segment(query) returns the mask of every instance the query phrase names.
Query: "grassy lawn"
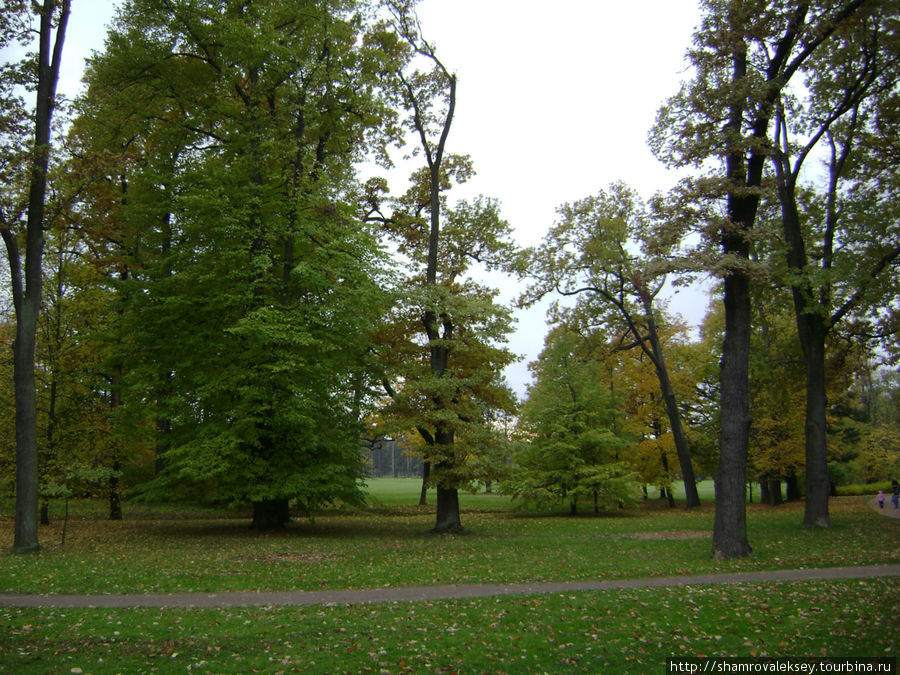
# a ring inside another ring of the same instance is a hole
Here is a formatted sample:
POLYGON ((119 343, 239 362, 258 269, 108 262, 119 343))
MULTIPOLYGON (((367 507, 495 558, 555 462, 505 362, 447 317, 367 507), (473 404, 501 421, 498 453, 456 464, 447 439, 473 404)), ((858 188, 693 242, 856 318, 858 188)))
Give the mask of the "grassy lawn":
MULTIPOLYGON (((391 504, 418 504, 422 480, 414 478, 376 478, 369 481, 369 494, 375 503, 383 502, 391 504)), ((463 506, 472 507, 509 509, 510 497, 497 494, 475 494, 460 492, 460 499, 463 506)), ((714 502, 714 482, 710 480, 698 481, 697 487, 701 502, 714 502)), ((675 499, 682 504, 684 503, 684 487, 682 481, 675 481, 672 487, 675 499)), ((753 493, 753 500, 759 502, 760 489, 758 484, 754 484, 753 493)), ((651 488, 650 499, 658 497, 658 490, 651 488)), ((428 495, 433 504, 434 491, 430 490, 428 495)))
MULTIPOLYGON (((663 672, 666 657, 685 655, 897 656, 899 579, 836 581, 616 591, 356 606, 217 610, 0 609, 0 671, 22 673, 213 672, 663 672)), ((7 511, 0 519, 0 592, 80 593, 330 589, 442 584, 559 581, 900 562, 900 521, 876 514, 861 497, 832 500, 832 528, 826 532, 802 529, 802 504, 773 508, 753 505, 747 510, 753 557, 735 562, 710 559, 713 510, 709 504, 693 512, 665 508, 654 499, 632 510, 571 518, 555 514, 522 514, 511 511, 506 496, 463 495, 465 534, 441 537, 425 533, 433 522, 433 506, 417 507, 418 482, 380 479, 371 483, 372 511, 333 511, 272 534, 251 533, 246 518, 198 509, 126 506, 126 520, 114 523, 97 518, 102 510, 88 504, 74 504, 65 547, 60 546, 62 518, 41 530, 42 554, 12 557, 12 519, 7 511)))

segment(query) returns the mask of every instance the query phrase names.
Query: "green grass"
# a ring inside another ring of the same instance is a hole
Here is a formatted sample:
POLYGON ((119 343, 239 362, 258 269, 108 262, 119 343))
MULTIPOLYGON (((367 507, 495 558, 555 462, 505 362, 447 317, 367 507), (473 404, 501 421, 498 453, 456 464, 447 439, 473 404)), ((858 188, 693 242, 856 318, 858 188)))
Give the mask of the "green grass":
MULTIPOLYGON (((900 562, 900 522, 877 516, 859 497, 835 500, 833 526, 829 531, 801 529, 802 506, 794 503, 777 509, 756 505, 750 506, 749 533, 755 556, 744 560, 716 561, 710 557, 713 514, 711 505, 694 511, 666 509, 654 501, 638 510, 572 518, 558 515, 524 515, 503 511, 464 511, 465 533, 459 536, 437 536, 427 533, 433 522, 433 506, 382 507, 378 512, 341 512, 319 515, 313 523, 295 522, 282 532, 260 534, 249 531, 247 519, 181 518, 119 521, 73 519, 69 521, 66 547, 61 547, 61 521, 40 530, 44 551, 40 556, 0 555, 0 590, 35 593, 212 592, 223 590, 307 590, 488 582, 504 583, 626 578, 711 572, 900 562)), ((11 524, 8 520, 0 538, 0 549, 7 550, 12 546, 11 524)))
MULTIPOLYGON (((26 673, 187 672, 328 672, 663 672, 666 657, 682 655, 897 656, 895 620, 900 581, 894 580, 838 581, 616 591, 363 606, 212 610, 0 609, 0 671, 26 673)), ((54 505, 53 524, 41 529, 42 554, 11 556, 12 518, 0 516, 0 592, 85 593, 256 590, 306 590, 465 583, 501 583, 630 578, 694 573, 900 563, 900 521, 876 514, 862 497, 839 498, 831 502, 833 527, 827 531, 802 529, 802 504, 748 507, 749 538, 755 555, 743 560, 715 561, 710 557, 713 508, 708 503, 699 510, 669 509, 652 499, 632 510, 571 518, 556 514, 521 514, 510 511, 508 498, 495 495, 462 495, 464 535, 430 535, 434 506, 417 507, 418 481, 380 480, 370 485, 377 507, 370 511, 333 511, 291 524, 284 532, 261 534, 249 530, 245 513, 223 513, 200 507, 157 507, 126 504, 126 521, 99 520, 103 509, 88 503, 73 503, 65 547, 60 546, 62 522, 59 505, 54 505)))
POLYGON ((663 673, 666 658, 684 656, 896 656, 898 635, 890 617, 896 611, 897 583, 885 580, 626 590, 602 593, 581 593, 340 607, 266 608, 229 610, 40 610, 0 609, 5 628, 0 641, 0 662, 16 673, 117 673, 375 672, 556 673, 663 673))
MULTIPOLYGON (((367 482, 366 492, 370 503, 376 508, 387 506, 409 506, 418 505, 420 497, 422 480, 417 478, 370 478, 367 482)), ((511 506, 511 500, 510 496, 497 493, 486 493, 482 491, 475 493, 460 491, 459 496, 461 508, 467 509, 490 510, 509 510, 511 506)), ((427 500, 433 506, 436 498, 434 489, 429 489, 427 493, 427 500)))
MULTIPOLYGON (((400 505, 409 505, 418 504, 422 480, 415 478, 374 478, 368 480, 368 492, 373 502, 400 505)), ((461 505, 471 508, 508 508, 511 502, 510 497, 497 493, 491 494, 460 492, 461 505)), ((701 502, 713 502, 715 497, 713 480, 703 480, 696 483, 701 502)), ((683 482, 679 481, 674 482, 672 486, 674 496, 677 502, 684 504, 685 494, 683 482)), ((759 502, 760 489, 758 484, 753 485, 753 500, 759 502)), ((650 499, 658 499, 659 491, 655 488, 650 488, 649 493, 650 499)), ((428 494, 432 504, 434 500, 434 490, 430 490, 428 494)), ((877 494, 877 489, 871 492, 858 492, 854 494, 877 494)), ((568 507, 561 507, 562 511, 568 507)))

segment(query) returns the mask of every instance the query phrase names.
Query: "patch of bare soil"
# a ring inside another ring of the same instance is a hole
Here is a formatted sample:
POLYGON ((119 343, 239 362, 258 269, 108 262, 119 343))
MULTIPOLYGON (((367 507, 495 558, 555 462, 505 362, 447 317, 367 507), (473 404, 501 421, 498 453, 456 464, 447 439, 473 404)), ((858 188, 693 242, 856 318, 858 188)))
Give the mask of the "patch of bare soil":
POLYGON ((334 554, 326 553, 307 553, 285 552, 270 553, 244 556, 240 560, 247 561, 269 563, 295 562, 300 563, 320 563, 334 556, 334 554))
POLYGON ((676 530, 672 531, 644 532, 618 535, 624 538, 628 538, 644 540, 678 540, 708 538, 712 535, 710 532, 701 530, 676 530))

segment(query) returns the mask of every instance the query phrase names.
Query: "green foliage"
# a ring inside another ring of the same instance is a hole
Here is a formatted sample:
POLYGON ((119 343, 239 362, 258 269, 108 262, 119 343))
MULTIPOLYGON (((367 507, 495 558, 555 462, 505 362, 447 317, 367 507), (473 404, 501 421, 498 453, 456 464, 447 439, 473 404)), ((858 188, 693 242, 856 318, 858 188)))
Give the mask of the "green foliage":
POLYGON ((573 510, 579 499, 593 499, 595 506, 618 507, 636 496, 635 476, 620 456, 630 444, 630 439, 619 426, 615 397, 610 394, 611 383, 601 364, 583 352, 583 345, 577 336, 562 327, 552 332, 538 362, 531 365, 536 379, 522 408, 519 429, 522 437, 521 448, 515 457, 516 468, 506 489, 525 505, 546 505, 570 502, 573 510))
POLYGON ((380 356, 388 377, 396 383, 390 386, 392 395, 382 408, 384 430, 394 435, 413 428, 427 439, 422 450, 425 460, 443 467, 443 475, 432 477, 462 488, 469 480, 494 480, 505 457, 506 433, 494 424, 495 418, 515 409, 515 397, 497 375, 515 359, 503 343, 511 329, 510 312, 494 303, 495 291, 467 281, 430 287, 413 285, 391 312, 389 325, 381 336, 380 356), (438 306, 452 328, 441 338, 424 344, 421 325, 423 313, 438 306), (435 374, 428 359, 429 351, 433 345, 447 346, 451 355, 443 372, 435 374), (453 445, 436 443, 438 429, 445 426, 454 429, 453 445))
POLYGON ((636 373, 655 374, 657 382, 651 390, 643 387, 645 379, 637 375, 630 378, 640 390, 640 404, 628 407, 630 415, 646 427, 647 442, 642 444, 643 454, 654 456, 648 461, 637 461, 643 479, 666 485, 670 483, 669 454, 673 465, 678 464, 689 490, 689 506, 699 505, 688 437, 683 428, 684 392, 692 390, 690 383, 679 383, 677 395, 665 354, 680 340, 682 329, 666 315, 664 303, 658 299, 670 270, 669 253, 651 238, 651 215, 638 195, 624 183, 614 183, 597 194, 558 208, 559 220, 550 230, 539 248, 525 253, 520 260, 520 272, 531 277, 531 284, 520 302, 529 304, 550 293, 576 297, 575 307, 562 308, 556 302, 551 311, 556 321, 581 326, 584 333, 605 333, 616 351, 635 350, 636 373))
POLYGON ((359 450, 360 421, 372 381, 371 338, 385 308, 385 259, 369 226, 360 222, 353 162, 390 139, 392 114, 381 89, 380 75, 395 64, 372 44, 365 3, 319 2, 261 2, 236 13, 190 2, 132 3, 124 8, 102 54, 92 60, 73 135, 82 150, 79 161, 90 178, 88 238, 110 280, 118 310, 106 334, 122 389, 121 429, 155 444, 157 466, 165 468, 143 492, 148 496, 187 496, 239 503, 292 499, 303 513, 333 501, 358 502, 364 468, 359 450))
MULTIPOLYGON (((445 193, 438 193, 438 206, 444 217, 434 269, 434 283, 428 283, 429 237, 433 221, 429 171, 416 171, 406 193, 390 203, 392 215, 382 221, 382 232, 408 259, 406 275, 398 285, 394 305, 379 336, 379 353, 389 397, 382 409, 384 431, 394 435, 415 429, 425 442, 421 448, 423 459, 432 465, 431 481, 455 489, 473 482, 495 480, 504 473, 510 449, 506 431, 499 427, 499 420, 515 411, 515 396, 499 375, 516 358, 505 345, 513 323, 510 309, 497 302, 498 291, 474 280, 479 270, 505 268, 513 256, 510 225, 501 217, 497 201, 481 197, 447 206, 445 193)), ((469 159, 448 154, 441 165, 438 183, 444 192, 456 181, 464 181, 472 172, 469 159)))
POLYGON ((856 366, 857 372, 846 374, 841 388, 833 398, 829 430, 834 449, 829 468, 833 481, 839 488, 844 485, 884 480, 900 475, 896 454, 900 426, 898 418, 897 394, 899 390, 896 371, 877 367, 871 362, 864 362, 856 366))
POLYGON ((579 501, 593 503, 595 508, 614 509, 635 501, 637 497, 635 475, 625 463, 611 463, 602 465, 578 466, 557 469, 547 468, 545 458, 537 460, 521 456, 516 459, 519 463, 519 473, 514 475, 507 489, 523 509, 538 509, 551 507, 568 502, 573 513, 579 501))
POLYGON ((887 480, 882 481, 870 483, 857 483, 837 485, 836 492, 838 496, 867 496, 871 497, 877 495, 879 490, 883 491, 886 496, 886 502, 891 494, 891 482, 887 480))

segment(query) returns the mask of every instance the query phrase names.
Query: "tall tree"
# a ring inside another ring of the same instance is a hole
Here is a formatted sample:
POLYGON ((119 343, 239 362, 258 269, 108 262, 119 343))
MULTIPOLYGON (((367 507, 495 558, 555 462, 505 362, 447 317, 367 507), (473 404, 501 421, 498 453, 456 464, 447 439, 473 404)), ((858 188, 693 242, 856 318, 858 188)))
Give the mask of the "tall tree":
POLYGON ((533 302, 552 291, 565 296, 593 295, 592 305, 599 314, 611 317, 611 321, 625 325, 621 348, 639 348, 654 366, 674 440, 685 488, 687 507, 700 505, 687 434, 683 427, 677 396, 668 369, 658 326, 658 310, 653 306, 666 281, 665 269, 658 259, 648 255, 648 217, 638 196, 624 184, 618 183, 596 195, 559 208, 560 221, 551 228, 539 250, 532 252, 527 271, 535 280, 524 297, 524 302, 533 302))
MULTIPOLYGON (((472 204, 461 202, 447 214, 443 193, 453 177, 464 178, 472 170, 468 158, 447 155, 446 146, 455 111, 457 79, 436 55, 435 48, 423 38, 412 1, 392 0, 387 3, 395 33, 413 57, 410 68, 397 70, 398 96, 408 114, 407 125, 427 165, 413 177, 413 183, 389 229, 402 241, 401 250, 411 254, 417 265, 424 262, 424 275, 417 275, 420 324, 427 342, 429 374, 417 377, 417 385, 428 402, 427 424, 414 424, 425 441, 437 497, 435 532, 457 531, 462 527, 459 509, 458 490, 466 475, 466 444, 459 444, 459 436, 477 434, 483 416, 475 410, 462 411, 495 392, 493 375, 512 359, 505 349, 490 343, 503 340, 509 325, 509 315, 492 303, 496 292, 463 278, 473 260, 489 264, 508 249, 509 227, 500 219, 496 202, 479 199, 472 204), (427 215, 427 227, 421 232, 422 216, 427 215), (416 60, 426 65, 418 69, 416 60)), ((510 408, 511 403, 506 400, 500 407, 510 408)))
MULTIPOLYGON (((37 60, 32 66, 37 75, 35 104, 33 114, 33 142, 28 160, 27 205, 24 209, 5 202, 0 217, 0 232, 7 248, 16 321, 16 337, 14 343, 14 378, 16 409, 16 498, 14 552, 23 553, 39 550, 38 530, 38 487, 39 483, 35 380, 35 350, 37 323, 41 302, 42 266, 45 220, 44 210, 51 149, 51 129, 64 42, 70 11, 70 0, 45 0, 41 5, 24 2, 5 3, 0 13, 2 46, 8 46, 13 39, 28 37, 26 13, 36 11, 39 20, 37 60), (23 212, 25 248, 23 253, 19 245, 23 212)), ((1 85, 4 97, 16 101, 15 86, 19 84, 12 75, 23 71, 7 63, 1 85)), ((13 110, 13 117, 4 120, 3 134, 9 138, 22 123, 21 112, 13 110)))
POLYGON ((109 102, 113 91, 128 87, 143 101, 147 115, 127 109, 116 148, 135 146, 145 159, 161 148, 162 159, 131 162, 127 195, 119 195, 119 212, 140 224, 127 263, 135 268, 117 283, 129 308, 131 343, 155 346, 142 354, 153 361, 166 347, 169 356, 135 372, 161 402, 171 429, 171 444, 154 487, 162 491, 178 486, 210 499, 253 504, 255 528, 265 529, 285 524, 290 503, 305 514, 332 500, 359 501, 363 467, 359 450, 360 392, 365 385, 370 330, 381 314, 380 258, 371 229, 360 222, 353 162, 384 142, 391 115, 379 91, 380 76, 397 65, 368 42, 369 19, 365 3, 296 1, 217 6, 185 2, 144 2, 127 4, 102 56, 93 63, 90 95, 109 102))
POLYGON ((867 315, 877 323, 880 309, 898 295, 897 265, 900 260, 900 212, 896 203, 897 172, 886 152, 898 129, 891 116, 898 103, 897 83, 900 52, 894 23, 897 14, 891 3, 870 2, 802 67, 807 94, 782 94, 777 101, 773 159, 788 269, 787 278, 791 290, 806 373, 805 429, 806 475, 805 526, 827 527, 830 523, 828 507, 826 359, 826 341, 845 317, 867 315), (821 170, 816 151, 823 145, 827 175, 823 187, 815 177, 803 179, 821 170))
POLYGON ((660 110, 651 139, 656 154, 671 166, 693 166, 705 173, 682 181, 684 202, 702 206, 682 209, 683 222, 698 228, 704 236, 705 256, 697 255, 707 269, 722 277, 725 324, 720 373, 721 419, 719 463, 716 474, 716 507, 712 552, 715 557, 742 557, 751 553, 746 526, 745 487, 750 424, 749 373, 751 322, 751 285, 755 272, 749 258, 764 185, 765 165, 772 152, 769 137, 779 97, 835 32, 869 0, 847 0, 841 3, 800 1, 774 5, 760 0, 706 0, 704 14, 689 55, 695 74, 660 110))
MULTIPOLYGON (((420 244, 428 233, 427 204, 427 173, 418 171, 412 188, 394 204, 394 213, 385 219, 387 232, 402 255, 409 256, 409 275, 404 279, 386 327, 380 337, 379 351, 385 368, 384 383, 390 397, 383 414, 393 433, 415 428, 424 442, 421 448, 423 460, 432 466, 430 480, 441 496, 434 531, 441 532, 461 529, 457 490, 476 482, 495 478, 498 455, 507 444, 505 432, 491 421, 496 415, 513 412, 516 400, 498 375, 514 358, 504 344, 511 329, 510 311, 496 302, 497 291, 471 279, 475 262, 498 263, 509 256, 509 227, 500 217, 497 202, 480 198, 448 208, 441 194, 444 221, 442 245, 435 284, 426 284, 422 270, 429 250, 420 244), (422 317, 431 312, 440 317, 442 333, 436 341, 423 331, 422 317), (436 346, 445 350, 443 366, 435 371, 432 354, 436 346)), ((448 176, 442 176, 442 184, 449 186, 448 176)))
MULTIPOLYGON (((610 375, 611 388, 619 394, 621 401, 619 407, 631 434, 641 440, 627 461, 640 473, 641 483, 658 485, 662 496, 668 497, 670 506, 675 507, 672 485, 681 475, 675 438, 661 393, 656 368, 643 350, 621 348, 629 342, 627 328, 619 324, 614 329, 622 332, 603 346, 612 353, 606 359, 615 359, 615 369, 610 375)), ((684 356, 689 355, 694 359, 698 346, 688 341, 688 331, 683 323, 672 320, 660 305, 657 310, 659 338, 664 346, 673 388, 678 391, 679 413, 685 420, 685 431, 691 435, 691 465, 696 466, 695 442, 702 439, 695 428, 698 398, 696 392, 698 380, 694 371, 695 364, 685 363, 684 356)), ((613 326, 606 325, 604 329, 609 331, 613 326)), ((577 306, 574 312, 579 312, 581 308, 577 306)))

